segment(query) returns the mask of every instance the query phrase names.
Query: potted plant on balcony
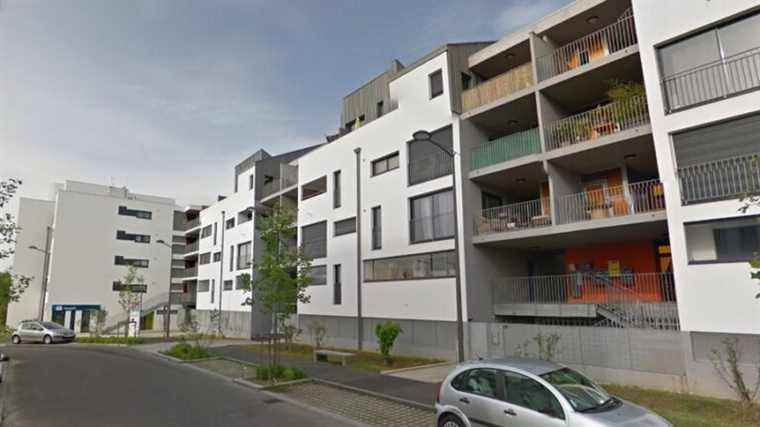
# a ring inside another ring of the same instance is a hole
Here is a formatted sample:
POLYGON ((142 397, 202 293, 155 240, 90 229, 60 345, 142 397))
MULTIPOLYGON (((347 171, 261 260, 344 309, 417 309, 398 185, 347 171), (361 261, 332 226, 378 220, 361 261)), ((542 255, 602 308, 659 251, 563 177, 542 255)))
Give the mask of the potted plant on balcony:
POLYGON ((622 128, 625 121, 629 121, 637 119, 645 105, 641 105, 644 101, 646 95, 644 86, 640 83, 631 81, 624 82, 617 79, 613 79, 606 82, 609 87, 606 93, 611 105, 615 105, 609 109, 608 114, 610 118, 616 125, 618 129, 622 128))

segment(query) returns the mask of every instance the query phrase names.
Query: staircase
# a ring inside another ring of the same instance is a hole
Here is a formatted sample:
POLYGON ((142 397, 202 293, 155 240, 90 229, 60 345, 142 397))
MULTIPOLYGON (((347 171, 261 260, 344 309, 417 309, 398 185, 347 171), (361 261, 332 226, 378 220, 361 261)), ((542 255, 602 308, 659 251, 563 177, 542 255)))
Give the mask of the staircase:
MULTIPOLYGON (((167 305, 169 298, 169 292, 164 292, 142 301, 142 313, 146 314, 162 308, 167 305)), ((122 317, 114 323, 107 321, 106 325, 103 330, 104 335, 116 332, 122 332, 127 322, 125 318, 125 313, 121 312, 115 317, 122 317)), ((108 317, 112 317, 111 312, 108 317)))

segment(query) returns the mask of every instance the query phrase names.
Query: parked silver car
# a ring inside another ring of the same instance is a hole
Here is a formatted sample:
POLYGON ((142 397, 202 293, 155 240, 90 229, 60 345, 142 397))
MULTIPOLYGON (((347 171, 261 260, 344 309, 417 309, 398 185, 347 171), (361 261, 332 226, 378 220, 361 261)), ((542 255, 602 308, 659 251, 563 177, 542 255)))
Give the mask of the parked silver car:
POLYGON ((23 342, 41 342, 46 344, 50 344, 54 342, 70 342, 74 340, 76 336, 73 331, 53 322, 30 320, 20 322, 18 326, 14 331, 11 338, 12 344, 19 344, 23 342))
POLYGON ((518 358, 468 362, 456 367, 442 383, 436 401, 437 427, 474 427, 478 426, 533 427, 599 427, 606 426, 649 427, 672 426, 669 422, 647 409, 611 396, 599 386, 578 372, 562 365, 544 361, 518 358))

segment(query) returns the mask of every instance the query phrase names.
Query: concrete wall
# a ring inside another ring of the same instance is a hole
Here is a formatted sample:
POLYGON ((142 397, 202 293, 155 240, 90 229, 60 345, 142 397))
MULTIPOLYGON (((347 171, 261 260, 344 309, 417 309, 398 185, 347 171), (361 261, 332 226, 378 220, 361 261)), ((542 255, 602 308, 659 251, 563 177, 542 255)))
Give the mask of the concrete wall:
MULTIPOLYGON (((221 316, 222 332, 225 337, 234 338, 250 338, 250 329, 251 323, 250 312, 230 311, 222 311, 221 316)), ((213 310, 191 310, 190 313, 198 323, 200 332, 207 333, 213 333, 217 331, 218 327, 216 320, 212 319, 213 310)))

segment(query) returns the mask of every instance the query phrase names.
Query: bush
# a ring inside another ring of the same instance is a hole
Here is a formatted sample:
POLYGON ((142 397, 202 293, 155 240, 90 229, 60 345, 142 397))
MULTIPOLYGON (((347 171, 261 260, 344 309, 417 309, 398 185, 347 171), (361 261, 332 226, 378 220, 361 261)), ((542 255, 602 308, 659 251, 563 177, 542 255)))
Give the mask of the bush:
POLYGON ((99 344, 122 344, 131 345, 142 344, 145 342, 144 338, 136 337, 112 336, 91 336, 87 337, 77 337, 75 341, 80 343, 99 344))
POLYGON ((388 321, 377 325, 375 329, 375 333, 377 337, 380 351, 386 364, 390 365, 392 362, 390 352, 399 334, 403 333, 402 328, 396 323, 388 321))
POLYGON ((186 342, 181 342, 171 347, 165 354, 183 360, 194 360, 207 358, 212 356, 206 349, 197 345, 192 345, 186 342))
POLYGON ((292 367, 284 367, 280 365, 275 365, 271 366, 256 366, 256 379, 262 381, 274 382, 277 381, 291 381, 301 379, 306 377, 305 373, 300 369, 292 367))

